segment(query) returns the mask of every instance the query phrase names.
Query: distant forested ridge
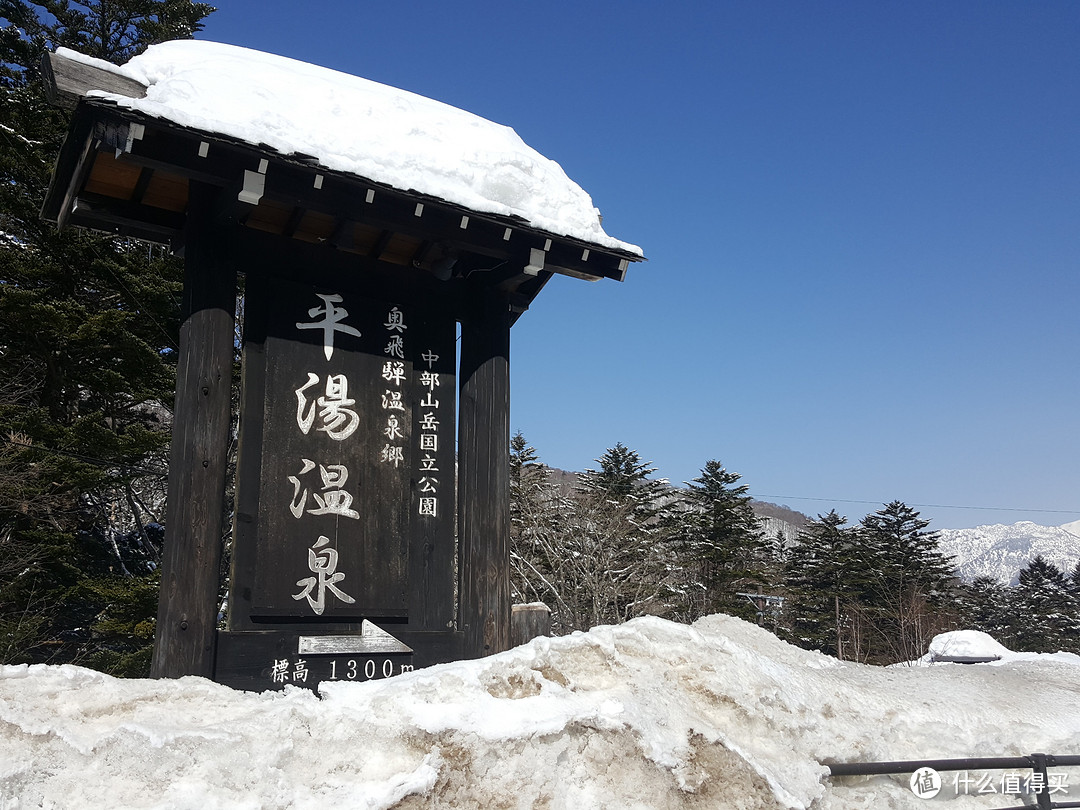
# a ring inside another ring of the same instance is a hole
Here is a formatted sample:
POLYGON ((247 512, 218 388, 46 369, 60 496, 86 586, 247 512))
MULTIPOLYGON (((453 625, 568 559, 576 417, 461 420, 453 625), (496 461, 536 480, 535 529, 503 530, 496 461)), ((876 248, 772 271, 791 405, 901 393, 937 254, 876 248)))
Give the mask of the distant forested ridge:
POLYGON ((883 664, 909 661, 924 655, 934 634, 955 629, 981 629, 1015 650, 1080 652, 1080 566, 1066 574, 1038 555, 1019 569, 1015 588, 982 577, 967 583, 957 577, 953 558, 941 552, 939 535, 915 509, 895 500, 853 524, 834 511, 811 519, 788 508, 754 500, 740 477, 715 460, 705 462, 699 477, 679 488, 652 477, 655 467, 622 443, 606 450, 589 470, 574 474, 544 466, 536 449, 518 432, 511 442, 512 567, 515 600, 547 602, 552 611, 554 632, 563 633, 648 614, 686 622, 719 611, 758 622, 789 642, 848 660, 883 664))

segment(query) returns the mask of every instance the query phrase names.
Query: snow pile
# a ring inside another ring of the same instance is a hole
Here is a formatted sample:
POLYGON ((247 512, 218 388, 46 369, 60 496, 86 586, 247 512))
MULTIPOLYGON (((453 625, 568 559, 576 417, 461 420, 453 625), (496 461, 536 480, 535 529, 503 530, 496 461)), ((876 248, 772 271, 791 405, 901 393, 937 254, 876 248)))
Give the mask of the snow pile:
MULTIPOLYGON (((479 212, 521 217, 536 228, 640 255, 641 249, 608 236, 601 228, 599 214, 586 191, 569 179, 559 165, 527 146, 511 128, 499 125, 449 105, 379 83, 291 59, 231 45, 185 39, 154 45, 119 69, 109 68, 148 86, 146 98, 134 99, 107 93, 95 93, 119 105, 209 133, 224 135, 255 145, 265 144, 286 155, 297 153, 315 158, 325 167, 449 201, 479 212)), ((66 48, 57 53, 100 67, 104 64, 66 48)))
MULTIPOLYGON (((950 665, 885 669, 841 662, 787 645, 754 625, 717 615, 689 627, 649 618, 559 639, 544 639, 488 659, 444 665, 382 681, 327 684, 323 699, 302 690, 263 694, 239 693, 201 679, 122 681, 74 667, 7 667, 0 670, 0 807, 205 808, 782 808, 920 807, 904 778, 879 777, 848 784, 831 784, 819 762, 1074 753, 1080 732, 1080 680, 1076 666, 1037 658, 1007 662, 991 667, 950 665)), ((982 797, 960 796, 950 807, 983 807, 982 797)))
POLYGON ((998 642, 990 635, 980 631, 963 630, 948 632, 935 636, 929 647, 928 655, 932 658, 991 658, 1000 659, 1005 656, 1011 655, 1011 651, 998 642))
POLYGON ((945 663, 965 663, 962 659, 995 659, 979 661, 983 664, 990 665, 1027 661, 1032 662, 1056 662, 1080 667, 1080 657, 1074 653, 1060 651, 1052 654, 1021 652, 1011 651, 988 634, 980 631, 963 630, 948 632, 935 636, 930 643, 928 653, 916 661, 897 666, 915 666, 938 665, 945 663), (958 662, 941 659, 960 659, 958 662))

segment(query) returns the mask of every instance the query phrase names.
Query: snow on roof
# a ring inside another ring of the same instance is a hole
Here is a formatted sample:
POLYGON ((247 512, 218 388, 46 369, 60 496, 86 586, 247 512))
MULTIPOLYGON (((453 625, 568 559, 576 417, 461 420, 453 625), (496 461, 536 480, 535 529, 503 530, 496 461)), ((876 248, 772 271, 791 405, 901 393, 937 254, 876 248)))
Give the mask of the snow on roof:
MULTIPOLYGON (((204 41, 178 40, 153 46, 123 66, 106 68, 149 86, 145 99, 100 92, 92 93, 126 108, 205 132, 223 135, 255 145, 265 144, 285 155, 296 153, 312 156, 327 168, 442 199, 478 212, 520 217, 537 229, 640 255, 642 249, 606 235, 590 196, 567 176, 560 165, 527 146, 513 130, 457 108, 400 89, 292 59, 235 46, 204 41)), ((64 48, 57 53, 102 68, 106 64, 64 48)))
MULTIPOLYGON (((321 698, 301 688, 261 694, 238 692, 199 678, 123 681, 73 666, 0 666, 0 795, 27 807, 190 808, 461 807, 678 808, 723 807, 791 808, 914 807, 906 777, 847 784, 827 779, 823 761, 878 761, 1074 753, 1080 733, 1080 658, 1029 654, 989 666, 876 667, 843 662, 787 645, 760 627, 726 616, 711 616, 687 626, 649 617, 556 639, 542 639, 490 658, 451 663, 368 683, 323 683, 321 698)), ((1064 771, 1076 790, 1077 770, 1064 771)))

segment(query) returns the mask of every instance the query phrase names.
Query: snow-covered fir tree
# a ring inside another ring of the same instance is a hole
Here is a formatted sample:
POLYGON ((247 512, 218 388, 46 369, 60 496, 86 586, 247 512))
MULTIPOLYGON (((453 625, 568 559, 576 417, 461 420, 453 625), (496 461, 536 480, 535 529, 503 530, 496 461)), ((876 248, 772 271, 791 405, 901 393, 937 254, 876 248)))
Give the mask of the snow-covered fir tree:
POLYGON ((800 531, 797 542, 789 553, 786 561, 784 582, 787 593, 785 605, 786 636, 796 644, 842 658, 859 658, 854 641, 851 637, 851 612, 860 592, 857 538, 855 529, 847 525, 847 519, 832 509, 828 514, 819 516, 800 531))
POLYGON ((155 42, 192 36, 212 7, 187 0, 118 0, 91 2, 5 0, 0 19, 0 336, 0 554, 10 565, 0 565, 0 662, 82 662, 119 674, 142 674, 148 669, 157 587, 152 570, 159 551, 168 405, 172 397, 182 275, 180 263, 161 248, 75 229, 60 231, 40 219, 41 204, 71 115, 47 103, 39 66, 44 53, 63 46, 120 64, 155 42))
POLYGON ((931 636, 950 626, 949 610, 954 597, 955 580, 949 559, 938 551, 936 532, 925 531, 929 524, 918 512, 900 501, 892 501, 862 520, 858 529, 863 583, 862 601, 866 609, 864 617, 871 642, 871 660, 888 661, 912 660, 922 655, 931 636))
POLYGON ((1075 651, 1080 643, 1080 601, 1072 591, 1069 580, 1057 566, 1037 555, 1019 573, 1019 583, 1012 589, 1011 604, 1013 631, 1011 641, 1014 649, 1027 651, 1052 652, 1060 650, 1075 651))

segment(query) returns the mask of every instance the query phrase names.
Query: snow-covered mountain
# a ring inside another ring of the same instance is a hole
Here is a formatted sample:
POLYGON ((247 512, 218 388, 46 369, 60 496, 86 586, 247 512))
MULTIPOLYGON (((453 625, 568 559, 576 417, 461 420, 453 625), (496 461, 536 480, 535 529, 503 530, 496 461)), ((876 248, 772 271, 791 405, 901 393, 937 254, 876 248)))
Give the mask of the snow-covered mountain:
POLYGON ((770 539, 780 535, 788 546, 796 543, 799 532, 810 520, 807 516, 785 506, 754 500, 751 505, 756 515, 760 521, 763 534, 770 539))
POLYGON ((973 528, 940 530, 939 550, 948 555, 953 555, 961 578, 969 582, 978 576, 990 576, 1003 583, 1015 584, 1019 571, 1027 565, 1034 556, 1041 555, 1069 576, 1080 561, 1080 520, 1054 527, 1043 526, 1027 521, 1009 525, 986 525, 973 528))

